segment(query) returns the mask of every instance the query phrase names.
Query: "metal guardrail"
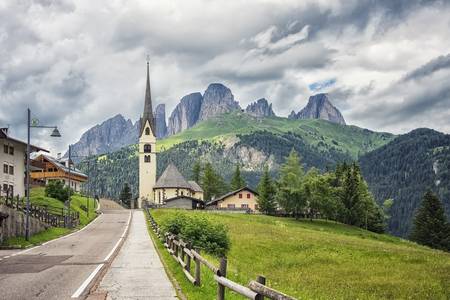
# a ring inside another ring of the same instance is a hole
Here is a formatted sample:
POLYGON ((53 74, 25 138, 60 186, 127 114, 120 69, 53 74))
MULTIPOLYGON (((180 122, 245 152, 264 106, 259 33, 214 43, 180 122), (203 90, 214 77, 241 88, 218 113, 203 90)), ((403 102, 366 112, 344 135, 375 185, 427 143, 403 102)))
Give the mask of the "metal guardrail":
POLYGON ((160 228, 150 213, 150 211, 147 207, 146 211, 149 217, 150 223, 153 230, 158 237, 163 242, 165 247, 172 257, 180 264, 187 279, 195 286, 200 286, 201 280, 201 270, 202 264, 214 274, 214 279, 217 283, 217 300, 225 300, 225 290, 227 288, 249 299, 260 300, 266 299, 281 300, 294 300, 296 299, 276 290, 266 286, 266 277, 260 276, 255 280, 250 281, 247 287, 233 281, 227 278, 227 260, 224 256, 220 259, 220 263, 218 267, 211 263, 201 256, 199 248, 192 247, 192 243, 185 242, 176 235, 168 233, 163 234, 160 228))

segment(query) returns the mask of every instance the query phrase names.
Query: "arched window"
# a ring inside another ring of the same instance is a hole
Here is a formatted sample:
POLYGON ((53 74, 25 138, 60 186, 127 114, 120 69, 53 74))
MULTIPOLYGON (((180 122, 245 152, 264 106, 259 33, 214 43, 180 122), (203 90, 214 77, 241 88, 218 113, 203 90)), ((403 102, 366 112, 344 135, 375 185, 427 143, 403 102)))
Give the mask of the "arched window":
POLYGON ((145 144, 144 147, 144 153, 151 153, 151 145, 149 144, 145 144))
POLYGON ((145 163, 149 163, 151 160, 150 159, 150 155, 145 155, 144 157, 144 161, 145 163))
POLYGON ((150 129, 148 126, 145 130, 145 135, 150 135, 150 129))

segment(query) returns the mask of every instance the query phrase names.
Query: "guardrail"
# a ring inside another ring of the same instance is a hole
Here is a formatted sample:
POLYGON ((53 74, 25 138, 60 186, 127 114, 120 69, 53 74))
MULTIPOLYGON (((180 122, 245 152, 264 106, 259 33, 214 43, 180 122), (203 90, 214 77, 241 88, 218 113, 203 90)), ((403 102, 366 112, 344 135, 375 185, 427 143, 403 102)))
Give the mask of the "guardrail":
POLYGON ((164 241, 164 246, 173 258, 180 264, 187 279, 195 286, 200 286, 201 282, 201 270, 202 264, 214 274, 214 279, 217 283, 217 300, 225 300, 225 290, 227 288, 249 299, 260 300, 266 299, 281 300, 294 300, 296 299, 283 293, 266 286, 266 277, 260 276, 255 280, 250 281, 247 287, 226 278, 227 272, 227 258, 224 257, 220 258, 220 262, 218 267, 211 263, 201 256, 201 252, 199 248, 193 247, 191 243, 184 241, 177 236, 169 233, 164 234, 150 213, 150 211, 147 207, 146 211, 149 217, 150 223, 153 230, 160 240, 164 241))
MULTIPOLYGON (((77 226, 79 223, 79 213, 72 211, 68 212, 67 209, 58 207, 50 206, 39 206, 30 204, 29 213, 30 211, 30 216, 36 218, 42 222, 54 227, 66 227, 77 226)), ((16 197, 6 197, 0 196, 0 204, 3 204, 11 208, 25 213, 27 209, 25 201, 18 196, 16 197)))

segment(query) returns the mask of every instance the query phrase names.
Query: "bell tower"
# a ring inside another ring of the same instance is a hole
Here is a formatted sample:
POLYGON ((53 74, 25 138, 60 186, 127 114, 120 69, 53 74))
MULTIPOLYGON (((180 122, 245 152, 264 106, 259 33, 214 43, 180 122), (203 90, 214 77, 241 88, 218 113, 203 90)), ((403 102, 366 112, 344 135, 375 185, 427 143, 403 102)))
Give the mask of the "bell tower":
POLYGON ((139 192, 138 207, 142 208, 142 201, 146 200, 150 202, 154 202, 153 195, 153 188, 156 182, 156 141, 155 120, 153 115, 151 95, 149 72, 149 60, 147 57, 147 76, 145 98, 144 111, 140 121, 139 156, 139 192))

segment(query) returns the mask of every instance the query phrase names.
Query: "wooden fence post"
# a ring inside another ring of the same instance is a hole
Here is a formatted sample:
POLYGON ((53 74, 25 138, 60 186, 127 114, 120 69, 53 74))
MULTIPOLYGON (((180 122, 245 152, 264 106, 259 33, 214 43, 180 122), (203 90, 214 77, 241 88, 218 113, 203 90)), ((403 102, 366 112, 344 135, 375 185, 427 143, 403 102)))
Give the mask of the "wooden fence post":
MULTIPOLYGON (((263 285, 267 284, 266 283, 266 278, 264 276, 260 275, 259 275, 256 280, 259 283, 263 285)), ((257 300, 264 300, 264 296, 260 294, 260 296, 259 294, 257 300)))
MULTIPOLYGON (((195 284, 198 286, 202 285, 201 284, 201 263, 199 259, 195 256, 194 255, 195 269, 195 284)), ((200 249, 197 247, 195 247, 194 251, 198 253, 200 256, 200 249)))
MULTIPOLYGON (((186 271, 190 272, 191 268, 191 259, 190 255, 186 255, 186 265, 185 267, 186 271)), ((186 246, 186 247, 190 252, 192 248, 191 246, 191 243, 189 242, 186 246)))
MULTIPOLYGON (((227 265, 227 259, 224 257, 223 256, 220 260, 219 272, 219 276, 224 277, 226 277, 227 265)), ((224 300, 225 298, 225 286, 224 286, 218 282, 217 295, 217 300, 224 300)))

